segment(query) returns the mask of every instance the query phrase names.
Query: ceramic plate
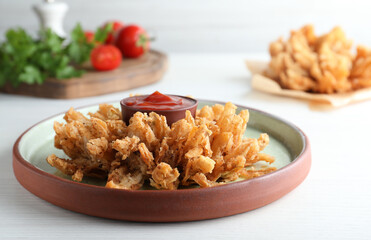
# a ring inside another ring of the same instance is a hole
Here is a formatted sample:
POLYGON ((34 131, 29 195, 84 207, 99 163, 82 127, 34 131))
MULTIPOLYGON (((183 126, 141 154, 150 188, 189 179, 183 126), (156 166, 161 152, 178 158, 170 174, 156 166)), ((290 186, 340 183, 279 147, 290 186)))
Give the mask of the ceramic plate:
MULTIPOLYGON (((27 190, 39 197, 55 205, 74 211, 95 216, 123 220, 157 222, 189 221, 215 218, 237 214, 261 207, 278 199, 292 190, 304 180, 310 170, 311 156, 309 142, 305 134, 295 126, 279 118, 257 110, 242 106, 238 106, 238 112, 242 109, 249 109, 250 115, 246 136, 256 138, 263 132, 268 133, 270 137, 270 143, 263 152, 275 156, 276 160, 271 166, 275 166, 278 170, 266 175, 252 179, 239 181, 211 188, 197 188, 168 191, 153 190, 148 188, 141 190, 125 190, 109 189, 104 187, 105 181, 85 177, 82 183, 72 181, 70 177, 61 173, 47 163, 45 159, 49 155, 53 153, 60 157, 66 157, 62 150, 54 148, 54 138, 53 121, 63 121, 64 113, 45 120, 35 125, 23 133, 16 142, 13 149, 13 167, 16 178, 27 190)), ((77 109, 84 114, 98 110, 98 105, 77 109)), ((213 101, 199 100, 199 109, 205 105, 213 105, 218 102, 213 101)), ((119 103, 112 103, 119 108, 119 103)))

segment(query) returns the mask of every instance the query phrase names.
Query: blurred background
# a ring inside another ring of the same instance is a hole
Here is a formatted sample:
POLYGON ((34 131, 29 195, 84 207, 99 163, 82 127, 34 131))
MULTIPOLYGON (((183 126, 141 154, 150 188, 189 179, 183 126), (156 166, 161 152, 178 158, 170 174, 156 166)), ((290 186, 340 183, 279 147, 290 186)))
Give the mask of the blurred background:
MULTIPOLYGON (((279 1, 271 0, 257 1, 235 0, 228 1, 222 0, 190 0, 186 1, 176 0, 108 0, 104 1, 98 0, 85 1, 81 0, 64 0, 70 7, 64 22, 64 28, 68 33, 79 21, 84 28, 94 30, 104 22, 108 20, 122 20, 125 24, 137 23, 156 35, 156 40, 152 45, 154 49, 158 49, 169 53, 206 52, 261 53, 267 51, 268 44, 283 34, 288 35, 290 29, 297 29, 306 23, 313 23, 317 33, 328 32, 332 27, 339 25, 343 28, 349 38, 356 40, 357 44, 371 45, 371 37, 368 28, 371 18, 369 12, 371 8, 371 1, 358 0, 354 1, 344 0, 300 0, 283 0, 279 1)), ((3 41, 5 31, 9 28, 19 26, 24 27, 27 31, 36 33, 39 27, 39 21, 30 7, 34 4, 42 2, 35 0, 20 0, 14 1, 0 0, 0 36, 3 41)))

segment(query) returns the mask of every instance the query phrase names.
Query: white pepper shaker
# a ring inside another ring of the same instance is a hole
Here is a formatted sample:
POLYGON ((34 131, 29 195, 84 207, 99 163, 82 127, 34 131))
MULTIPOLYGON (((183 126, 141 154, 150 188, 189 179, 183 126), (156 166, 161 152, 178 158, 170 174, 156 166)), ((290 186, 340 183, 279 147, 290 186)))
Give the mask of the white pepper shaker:
POLYGON ((40 21, 41 28, 43 29, 50 28, 50 29, 61 37, 66 37, 66 33, 63 29, 63 20, 68 10, 68 5, 64 2, 57 2, 53 0, 45 0, 44 2, 33 6, 33 8, 39 17, 40 21))

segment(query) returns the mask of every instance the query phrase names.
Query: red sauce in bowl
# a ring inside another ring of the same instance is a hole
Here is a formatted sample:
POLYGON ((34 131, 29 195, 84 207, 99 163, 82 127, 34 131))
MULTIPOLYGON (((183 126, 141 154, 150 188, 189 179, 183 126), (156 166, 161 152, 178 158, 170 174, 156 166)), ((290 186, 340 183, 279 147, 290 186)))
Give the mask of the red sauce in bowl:
POLYGON ((130 119, 137 111, 145 113, 155 112, 166 117, 168 125, 171 126, 171 124, 185 117, 185 113, 188 109, 190 111, 193 117, 195 117, 198 102, 194 99, 188 97, 173 95, 165 95, 157 91, 149 95, 144 95, 125 98, 120 101, 122 113, 123 121, 129 124, 130 119))
POLYGON ((138 96, 136 96, 129 98, 125 101, 124 100, 125 105, 130 106, 130 107, 142 110, 172 110, 184 108, 194 105, 194 101, 193 101, 189 99, 177 96, 171 96, 165 95, 157 91, 150 95, 138 96))

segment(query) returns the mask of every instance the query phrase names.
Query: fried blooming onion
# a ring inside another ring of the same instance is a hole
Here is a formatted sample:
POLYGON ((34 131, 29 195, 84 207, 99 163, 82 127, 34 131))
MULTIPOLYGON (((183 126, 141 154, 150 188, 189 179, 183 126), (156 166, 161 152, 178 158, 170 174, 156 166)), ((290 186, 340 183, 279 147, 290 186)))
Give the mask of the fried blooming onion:
POLYGON ((297 31, 292 31, 289 38, 286 42, 282 38, 270 44, 269 50, 271 57, 269 68, 266 72, 267 76, 275 80, 284 88, 303 91, 329 94, 334 93, 348 92, 354 90, 367 87, 371 87, 371 50, 361 46, 357 48, 357 55, 354 57, 351 53, 352 42, 345 37, 345 34, 340 27, 336 27, 328 33, 318 37, 314 32, 313 26, 307 25, 297 31))
POLYGON ((101 104, 97 113, 89 113, 90 119, 71 108, 65 115, 66 125, 55 121, 54 126, 55 133, 55 147, 63 150, 70 159, 62 159, 53 154, 47 158, 47 163, 68 175, 72 175, 72 180, 81 181, 84 175, 107 179, 106 187, 121 189, 140 189, 146 180, 156 189, 176 189, 180 186, 188 186, 195 183, 202 187, 209 187, 236 180, 240 178, 249 179, 274 171, 275 167, 267 167, 257 168, 252 165, 260 160, 269 163, 274 161, 273 157, 264 153, 259 153, 269 144, 269 138, 267 134, 261 134, 260 139, 248 138, 243 138, 249 116, 248 110, 244 110, 236 115, 236 106, 229 102, 224 106, 220 105, 206 106, 199 110, 195 119, 187 110, 185 118, 174 123, 170 129, 164 117, 153 112, 148 115, 137 111, 131 119, 128 127, 121 119, 121 112, 111 105, 101 104))

